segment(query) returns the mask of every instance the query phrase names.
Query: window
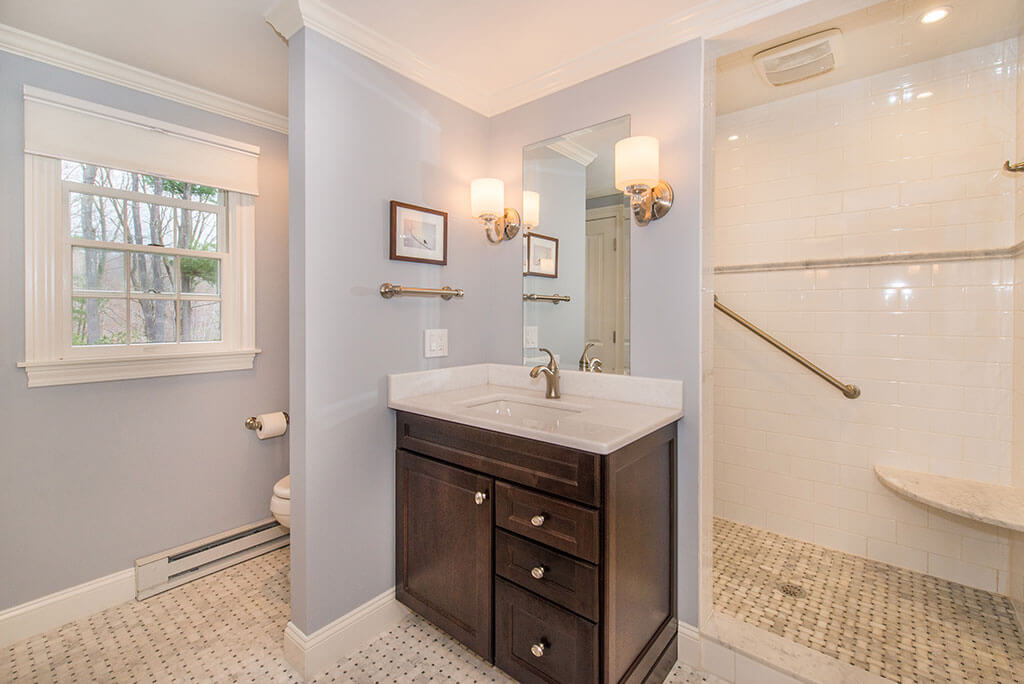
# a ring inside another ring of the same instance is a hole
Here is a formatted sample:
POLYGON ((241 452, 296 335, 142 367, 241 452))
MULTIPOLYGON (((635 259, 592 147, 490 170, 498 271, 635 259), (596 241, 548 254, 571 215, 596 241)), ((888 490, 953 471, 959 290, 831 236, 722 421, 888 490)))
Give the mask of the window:
POLYGON ((80 346, 208 343, 222 341, 221 260, 230 257, 228 246, 221 238, 226 226, 222 191, 215 188, 87 164, 62 161, 62 190, 67 209, 66 227, 71 253, 71 345, 80 346))
MULTIPOLYGON (((77 159, 30 153, 29 93, 26 89, 26 361, 20 365, 26 368, 29 387, 249 368, 255 356, 253 279, 253 196, 209 182, 218 180, 235 181, 231 174, 209 175, 209 167, 198 166, 186 182, 155 172, 122 170, 167 167, 166 158, 148 160, 135 151, 110 153, 99 148, 82 161, 81 150, 75 150, 77 159), (112 160, 133 166, 104 163, 112 160)), ((43 141, 53 149, 72 150, 66 143, 43 141)), ((177 171, 189 172, 185 158, 177 171)), ((117 140, 105 143, 116 150, 117 140)))

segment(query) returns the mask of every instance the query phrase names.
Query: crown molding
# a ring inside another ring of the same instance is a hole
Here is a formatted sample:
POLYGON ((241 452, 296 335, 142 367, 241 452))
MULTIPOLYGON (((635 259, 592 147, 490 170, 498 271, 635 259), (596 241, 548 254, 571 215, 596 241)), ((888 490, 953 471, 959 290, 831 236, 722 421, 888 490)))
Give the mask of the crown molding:
POLYGON ((401 44, 388 38, 319 0, 282 0, 265 15, 267 22, 287 41, 302 28, 310 28, 384 66, 485 116, 492 116, 496 112, 490 95, 468 87, 455 75, 435 67, 401 44))
POLYGON ((580 164, 585 167, 592 163, 598 157, 598 154, 579 144, 567 139, 563 139, 547 145, 549 149, 567 158, 580 164))
POLYGON ((288 130, 288 120, 286 116, 216 93, 37 35, 0 23, 0 49, 15 54, 170 100, 253 125, 286 134, 288 130))
POLYGON ((266 14, 266 19, 285 39, 289 39, 303 27, 308 27, 408 78, 488 117, 493 116, 698 37, 711 38, 805 3, 810 0, 706 0, 697 6, 656 24, 624 36, 577 58, 563 63, 514 85, 491 92, 484 92, 467 86, 455 75, 436 67, 402 45, 380 34, 320 0, 282 0, 266 14))

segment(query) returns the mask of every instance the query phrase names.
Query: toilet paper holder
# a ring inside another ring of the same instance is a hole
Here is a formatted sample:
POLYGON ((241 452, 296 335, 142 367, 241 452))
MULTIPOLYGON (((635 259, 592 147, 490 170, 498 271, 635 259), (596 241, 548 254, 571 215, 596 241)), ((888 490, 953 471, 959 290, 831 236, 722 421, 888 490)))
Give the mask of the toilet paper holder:
MULTIPOLYGON (((249 416, 244 422, 244 428, 255 431, 262 428, 262 423, 257 416, 249 416)), ((290 424, 290 418, 288 412, 282 411, 286 421, 286 424, 290 424)))

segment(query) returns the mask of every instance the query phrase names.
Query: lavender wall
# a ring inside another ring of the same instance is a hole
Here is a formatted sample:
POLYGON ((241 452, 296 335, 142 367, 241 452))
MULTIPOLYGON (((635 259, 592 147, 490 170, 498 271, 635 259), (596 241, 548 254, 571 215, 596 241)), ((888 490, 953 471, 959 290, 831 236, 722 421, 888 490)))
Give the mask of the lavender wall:
POLYGON ((0 475, 0 573, 0 610, 133 566, 136 558, 269 516, 269 500, 274 482, 287 472, 288 446, 286 439, 259 441, 241 426, 243 418, 251 414, 286 408, 288 375, 286 217, 288 194, 286 136, 0 51, 0 204, 4 209, 0 243, 0 475), (22 85, 27 84, 261 146, 260 195, 256 202, 257 346, 262 348, 253 370, 27 389, 25 373, 15 365, 24 358, 24 190, 22 85))
MULTIPOLYGON (((488 120, 307 28, 290 40, 292 209, 291 270, 291 402, 301 415, 293 424, 291 462, 296 513, 292 550, 292 621, 307 635, 394 585, 394 414, 386 406, 386 374, 490 360, 486 330, 499 318, 520 326, 520 276, 513 272, 517 296, 502 302, 492 296, 498 278, 492 267, 497 254, 519 252, 508 245, 491 246, 470 214, 468 187, 472 178, 484 175, 488 120), (388 260, 388 223, 391 198, 449 212, 449 265, 444 267, 388 260), (377 290, 383 281, 412 286, 465 288, 466 298, 449 301, 411 297, 383 300, 377 290), (423 359, 423 329, 448 328, 450 355, 442 359, 423 359)), ((521 332, 517 332, 513 345, 518 358, 521 332)))

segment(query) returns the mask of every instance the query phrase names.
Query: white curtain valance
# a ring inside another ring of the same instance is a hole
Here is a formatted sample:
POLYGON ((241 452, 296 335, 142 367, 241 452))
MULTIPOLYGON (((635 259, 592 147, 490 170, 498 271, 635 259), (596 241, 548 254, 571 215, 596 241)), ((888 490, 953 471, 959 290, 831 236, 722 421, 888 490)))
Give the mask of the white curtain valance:
POLYGON ((254 195, 258 195, 258 169, 259 147, 25 85, 24 90, 25 153, 90 163, 130 171, 140 172, 254 195))

